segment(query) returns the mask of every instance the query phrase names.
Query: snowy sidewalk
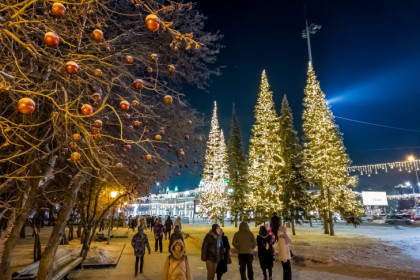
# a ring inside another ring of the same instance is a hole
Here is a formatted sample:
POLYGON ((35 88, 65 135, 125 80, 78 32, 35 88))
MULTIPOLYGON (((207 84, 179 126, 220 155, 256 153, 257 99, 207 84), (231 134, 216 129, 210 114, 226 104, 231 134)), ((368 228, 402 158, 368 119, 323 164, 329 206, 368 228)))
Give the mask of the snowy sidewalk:
MULTIPOLYGON (((154 252, 154 241, 153 236, 150 231, 146 231, 152 251, 150 255, 146 254, 144 260, 145 261, 143 271, 144 273, 134 278, 134 267, 135 257, 130 243, 133 235, 131 231, 128 239, 120 240, 112 240, 111 243, 127 243, 117 267, 112 269, 86 269, 73 271, 69 276, 69 279, 78 279, 82 280, 97 279, 116 279, 120 280, 127 279, 139 279, 156 280, 162 278, 162 271, 166 258, 168 254, 167 250, 169 241, 164 239, 163 242, 163 253, 154 252)), ((195 280, 206 280, 206 270, 205 263, 201 261, 200 256, 201 252, 199 246, 190 238, 186 238, 187 255, 192 269, 192 273, 195 280)), ((293 279, 298 280, 309 280, 334 279, 347 280, 362 279, 348 276, 320 271, 294 266, 293 268, 293 279)), ((237 258, 232 258, 232 263, 228 267, 228 272, 223 275, 223 279, 234 280, 240 280, 238 261, 237 258)), ((280 264, 276 261, 273 271, 273 279, 278 280, 282 279, 282 269, 280 264)), ((253 264, 255 279, 263 279, 262 272, 256 259, 253 264)))

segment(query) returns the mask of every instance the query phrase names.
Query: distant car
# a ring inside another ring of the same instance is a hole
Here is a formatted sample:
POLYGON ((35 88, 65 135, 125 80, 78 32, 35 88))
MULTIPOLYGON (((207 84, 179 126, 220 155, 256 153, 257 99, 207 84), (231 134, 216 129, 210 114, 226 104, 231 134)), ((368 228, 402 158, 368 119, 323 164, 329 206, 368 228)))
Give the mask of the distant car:
POLYGON ((405 214, 401 215, 391 214, 393 215, 388 215, 386 218, 385 223, 392 224, 406 224, 410 225, 414 223, 415 222, 414 217, 413 215, 405 214))
POLYGON ((362 223, 363 222, 367 221, 370 222, 373 220, 372 216, 364 214, 364 215, 361 216, 362 223))

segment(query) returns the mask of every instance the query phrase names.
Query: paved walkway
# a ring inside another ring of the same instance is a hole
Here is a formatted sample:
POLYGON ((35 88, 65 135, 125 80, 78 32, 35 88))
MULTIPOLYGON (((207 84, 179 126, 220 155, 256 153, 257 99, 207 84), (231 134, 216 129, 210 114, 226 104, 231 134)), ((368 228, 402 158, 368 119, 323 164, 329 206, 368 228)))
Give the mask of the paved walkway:
MULTIPOLYGON (((148 230, 147 232, 152 251, 150 255, 145 254, 144 263, 143 274, 134 278, 134 267, 135 257, 130 243, 134 232, 130 232, 129 239, 112 239, 111 243, 127 243, 123 252, 119 263, 117 267, 112 269, 83 269, 74 271, 69 275, 69 279, 78 279, 83 280, 96 279, 115 279, 119 280, 128 279, 140 279, 155 280, 162 279, 162 271, 168 252, 167 250, 169 241, 163 239, 163 253, 154 252, 154 241, 153 236, 148 230)), ((192 240, 187 238, 186 240, 187 255, 189 259, 194 280, 206 280, 206 272, 205 263, 200 260, 200 249, 192 240)), ((292 267, 294 280, 326 280, 324 279, 354 280, 359 278, 350 277, 339 274, 334 274, 321 271, 316 271, 300 267, 292 267)), ((238 262, 237 258, 232 258, 232 264, 228 265, 228 272, 223 275, 223 279, 230 280, 240 280, 238 262)), ((276 261, 273 271, 273 280, 282 280, 282 269, 280 264, 276 261)), ((254 261, 253 265, 254 271, 254 280, 263 279, 262 273, 258 261, 254 261)))

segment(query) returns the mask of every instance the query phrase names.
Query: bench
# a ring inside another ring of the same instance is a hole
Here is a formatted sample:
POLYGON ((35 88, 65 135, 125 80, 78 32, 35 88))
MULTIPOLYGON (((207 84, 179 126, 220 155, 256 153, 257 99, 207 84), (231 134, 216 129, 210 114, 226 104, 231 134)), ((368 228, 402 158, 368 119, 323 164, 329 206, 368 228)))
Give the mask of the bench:
MULTIPOLYGON (((61 279, 65 279, 69 272, 75 268, 84 260, 80 257, 75 259, 71 259, 70 255, 67 254, 56 258, 53 264, 54 275, 52 279, 57 280, 61 279)), ((37 277, 39 265, 39 261, 37 261, 12 274, 12 280, 29 280, 36 279, 37 277)))
MULTIPOLYGON (((104 241, 108 239, 108 230, 104 229, 103 231, 99 232, 96 233, 98 240, 99 241, 104 241)), ((113 233, 111 230, 110 237, 111 238, 113 237, 113 233)))

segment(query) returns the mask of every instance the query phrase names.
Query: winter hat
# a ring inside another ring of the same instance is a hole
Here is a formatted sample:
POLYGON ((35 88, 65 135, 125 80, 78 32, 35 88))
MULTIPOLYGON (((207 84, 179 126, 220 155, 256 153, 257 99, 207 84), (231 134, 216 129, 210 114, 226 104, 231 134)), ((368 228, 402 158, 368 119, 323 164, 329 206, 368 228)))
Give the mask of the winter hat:
POLYGON ((268 232, 265 226, 261 226, 259 231, 259 235, 263 237, 268 235, 268 232))
POLYGON ((280 232, 284 233, 282 235, 278 234, 279 239, 280 238, 284 238, 286 242, 286 244, 291 244, 291 241, 286 232, 287 231, 286 227, 282 226, 279 227, 279 232, 280 232))
POLYGON ((212 231, 217 234, 216 229, 221 227, 217 224, 213 224, 212 227, 212 231))

